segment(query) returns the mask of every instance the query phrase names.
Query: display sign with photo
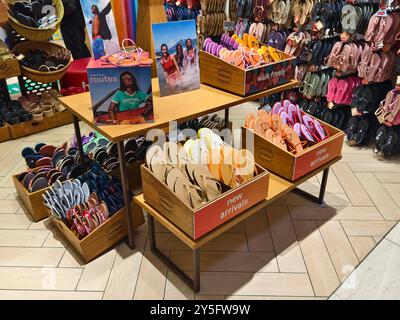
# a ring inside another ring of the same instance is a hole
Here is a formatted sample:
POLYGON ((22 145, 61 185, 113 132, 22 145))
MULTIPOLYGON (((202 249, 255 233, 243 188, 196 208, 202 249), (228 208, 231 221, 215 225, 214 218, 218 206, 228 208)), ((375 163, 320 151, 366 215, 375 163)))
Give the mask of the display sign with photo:
POLYGON ((199 50, 197 44, 196 29, 195 20, 182 21, 152 24, 152 27, 156 58, 157 71, 161 96, 166 96, 185 92, 195 90, 200 88, 200 83, 199 60, 198 56, 199 50))
POLYGON ((108 47, 113 46, 111 47, 119 46, 119 41, 115 22, 112 10, 111 1, 109 0, 81 0, 82 8, 92 47, 93 55, 96 60, 105 55, 108 47))
POLYGON ((154 121, 151 76, 151 67, 118 67, 111 65, 103 65, 100 60, 92 59, 87 66, 89 84, 95 122, 99 125, 139 124, 154 121))

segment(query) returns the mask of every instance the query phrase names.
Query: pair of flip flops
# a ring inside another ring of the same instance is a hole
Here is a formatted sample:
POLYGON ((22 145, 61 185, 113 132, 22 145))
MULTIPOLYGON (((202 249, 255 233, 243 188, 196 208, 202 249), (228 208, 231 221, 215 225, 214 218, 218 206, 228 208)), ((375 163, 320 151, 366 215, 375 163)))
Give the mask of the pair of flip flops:
POLYGON ((181 145, 169 142, 166 142, 162 149, 159 145, 154 145, 149 148, 146 155, 147 166, 157 179, 168 186, 187 206, 193 209, 198 209, 206 203, 219 197, 222 193, 222 185, 212 175, 206 165, 202 164, 197 164, 191 161, 185 150, 181 145))
POLYGON ((66 176, 62 172, 49 166, 45 166, 37 170, 26 171, 18 176, 18 181, 21 182, 24 187, 31 193, 39 191, 44 189, 52 185, 57 181, 66 181, 66 176))
POLYGON ((67 218, 67 213, 72 207, 84 202, 88 201, 90 194, 89 186, 86 182, 82 184, 80 180, 76 179, 72 180, 68 180, 62 183, 58 181, 49 189, 43 194, 43 198, 45 206, 50 209, 53 215, 59 219, 63 220, 67 218))
POLYGON ((257 117, 253 114, 246 115, 245 126, 262 136, 272 143, 283 149, 296 154, 302 153, 305 145, 311 145, 323 141, 329 137, 329 133, 325 127, 316 119, 302 112, 299 106, 293 104, 288 99, 281 102, 277 102, 272 106, 271 114, 263 110, 259 110, 257 117))
POLYGON ((121 51, 117 45, 115 49, 109 49, 114 52, 100 58, 101 62, 105 64, 111 64, 115 66, 124 67, 133 67, 140 66, 144 67, 152 65, 153 61, 150 57, 150 54, 139 47, 136 44, 131 38, 126 38, 122 40, 121 47, 122 47, 121 51))
POLYGON ((363 78, 370 82, 382 82, 392 78, 393 72, 395 70, 396 60, 396 54, 391 49, 387 52, 380 51, 374 53, 370 51, 364 50, 361 56, 361 60, 358 66, 359 75, 363 78))
POLYGON ((95 230, 105 222, 109 219, 109 211, 107 206, 104 201, 100 202, 97 197, 96 193, 91 193, 87 201, 71 208, 67 213, 66 224, 76 236, 80 239, 82 239, 89 234, 95 230))
POLYGON ((312 72, 307 72, 304 77, 298 92, 305 94, 303 95, 309 98, 320 97, 324 97, 327 92, 329 82, 333 75, 332 70, 322 70, 324 71, 312 72))
POLYGON ((337 104, 350 105, 352 102, 352 96, 353 90, 357 87, 361 85, 361 79, 358 77, 348 77, 340 79, 334 76, 328 83, 328 88, 326 96, 328 102, 331 102, 337 104))
POLYGON ((377 131, 375 139, 375 142, 373 150, 375 154, 377 154, 383 157, 388 157, 394 155, 399 147, 400 139, 398 131, 392 128, 385 125, 382 125, 377 131))
MULTIPOLYGON (((111 142, 104 146, 98 147, 94 149, 91 156, 94 159, 100 163, 106 171, 110 171, 116 169, 120 167, 118 156, 118 150, 117 145, 111 142)), ((138 137, 127 140, 124 145, 125 153, 125 159, 128 165, 129 164, 144 160, 146 152, 151 143, 152 142, 146 141, 144 137, 138 137)))
POLYGON ((61 154, 63 156, 69 151, 73 154, 77 149, 74 148, 68 149, 67 142, 61 142, 60 146, 56 146, 43 143, 39 143, 33 147, 26 147, 22 150, 21 155, 25 160, 28 167, 32 169, 43 166, 53 165, 53 158, 56 156, 57 162, 61 154))
POLYGON ((384 100, 380 104, 379 108, 374 112, 377 117, 379 122, 383 124, 384 123, 389 126, 396 125, 400 124, 400 94, 398 89, 395 89, 388 92, 384 100))
POLYGON ((370 124, 369 120, 365 117, 361 116, 354 116, 350 118, 350 119, 347 126, 347 129, 345 130, 347 141, 350 145, 359 145, 364 143, 368 143, 369 134, 370 128, 370 124))
POLYGON ((299 154, 303 152, 303 144, 294 129, 282 123, 280 116, 276 114, 270 114, 263 110, 259 110, 257 116, 253 114, 249 114, 246 116, 245 127, 253 131, 271 143, 283 150, 291 152, 295 154, 299 154))

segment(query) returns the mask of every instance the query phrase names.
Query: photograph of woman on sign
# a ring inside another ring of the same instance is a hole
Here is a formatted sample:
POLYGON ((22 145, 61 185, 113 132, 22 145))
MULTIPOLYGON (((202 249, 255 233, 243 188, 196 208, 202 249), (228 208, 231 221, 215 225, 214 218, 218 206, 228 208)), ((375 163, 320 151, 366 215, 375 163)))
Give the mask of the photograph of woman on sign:
MULTIPOLYGON (((119 112, 129 111, 145 107, 147 103, 151 104, 151 95, 141 91, 138 88, 136 78, 131 72, 127 71, 120 74, 120 88, 115 93, 112 99, 111 104, 109 108, 110 117, 116 119, 115 115, 119 112)), ((142 122, 146 122, 144 118, 142 122)))
POLYGON ((185 69, 184 71, 185 65, 184 67, 185 57, 183 48, 181 44, 178 44, 176 47, 176 52, 174 56, 175 59, 179 68, 180 73, 183 74, 184 74, 185 69))
POLYGON ((178 64, 175 58, 175 56, 169 54, 168 50, 168 46, 166 44, 162 44, 161 47, 161 52, 162 56, 161 61, 161 65, 163 69, 166 81, 168 85, 168 86, 173 87, 175 86, 177 80, 181 80, 181 76, 178 64))
POLYGON ((188 68, 197 64, 197 55, 196 48, 193 47, 192 41, 191 39, 187 39, 185 45, 186 43, 185 58, 186 64, 188 68))
POLYGON ((197 39, 195 20, 180 21, 164 23, 157 23, 152 25, 153 37, 156 59, 157 72, 160 90, 160 96, 172 95, 195 90, 200 88, 199 53, 197 39))
POLYGON ((96 83, 96 86, 92 86, 91 93, 95 122, 100 125, 131 124, 137 124, 154 121, 152 93, 151 78, 151 72, 150 68, 122 68, 119 71, 114 68, 105 68, 100 71, 97 68, 89 77, 92 83, 96 83))

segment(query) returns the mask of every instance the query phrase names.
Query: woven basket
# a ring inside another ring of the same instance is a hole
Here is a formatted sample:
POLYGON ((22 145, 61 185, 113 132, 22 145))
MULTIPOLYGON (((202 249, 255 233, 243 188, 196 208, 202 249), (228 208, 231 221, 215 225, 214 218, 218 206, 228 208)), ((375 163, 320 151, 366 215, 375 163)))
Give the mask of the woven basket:
MULTIPOLYGON (((39 41, 45 41, 52 37, 53 34, 59 29, 62 19, 64 15, 64 8, 61 0, 53 0, 53 4, 55 7, 55 13, 58 18, 56 22, 51 27, 42 29, 26 26, 22 24, 12 16, 13 15, 8 14, 8 21, 12 28, 22 36, 30 40, 39 41)), ((10 5, 17 1, 15 0, 7 0, 7 3, 10 5)))
POLYGON ((41 49, 45 51, 50 55, 55 56, 59 58, 68 60, 67 65, 63 68, 59 70, 50 72, 44 72, 28 68, 25 66, 21 65, 21 71, 22 75, 36 82, 45 83, 51 83, 56 81, 62 78, 65 73, 70 65, 72 61, 71 54, 67 49, 57 44, 51 42, 35 41, 25 41, 15 46, 14 51, 13 49, 15 55, 24 54, 24 55, 30 50, 41 49))

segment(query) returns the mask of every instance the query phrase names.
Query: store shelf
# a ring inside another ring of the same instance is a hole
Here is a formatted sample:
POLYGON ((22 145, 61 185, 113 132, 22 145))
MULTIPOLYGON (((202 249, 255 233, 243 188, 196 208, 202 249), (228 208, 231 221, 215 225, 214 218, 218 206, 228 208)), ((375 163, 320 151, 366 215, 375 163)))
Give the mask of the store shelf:
POLYGON ((199 90, 192 91, 176 95, 160 97, 158 81, 155 77, 152 81, 155 121, 154 123, 150 123, 134 125, 96 126, 93 120, 93 114, 90 93, 86 93, 60 98, 60 101, 74 114, 94 129, 98 131, 112 141, 116 142, 141 134, 145 134, 149 130, 155 128, 166 128, 171 121, 184 121, 207 114, 215 112, 266 96, 267 96, 290 89, 298 85, 298 81, 294 80, 288 83, 247 97, 243 97, 233 94, 202 84, 199 90))
POLYGON ((267 198, 244 212, 233 218, 204 236, 197 240, 194 240, 177 227, 176 227, 174 223, 170 221, 148 204, 144 199, 143 194, 140 194, 134 197, 135 202, 149 214, 151 215, 165 227, 188 246, 192 249, 196 249, 202 247, 207 243, 259 211, 260 210, 279 198, 291 191, 304 182, 315 176, 326 169, 330 168, 333 164, 341 160, 341 156, 324 165, 294 182, 290 182, 274 174, 270 173, 269 189, 267 198))

